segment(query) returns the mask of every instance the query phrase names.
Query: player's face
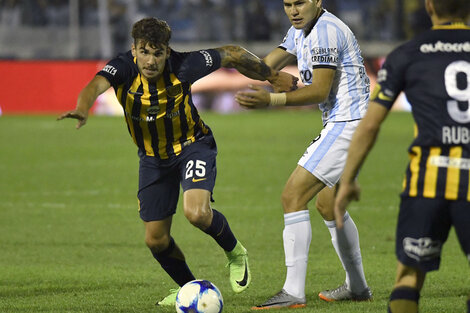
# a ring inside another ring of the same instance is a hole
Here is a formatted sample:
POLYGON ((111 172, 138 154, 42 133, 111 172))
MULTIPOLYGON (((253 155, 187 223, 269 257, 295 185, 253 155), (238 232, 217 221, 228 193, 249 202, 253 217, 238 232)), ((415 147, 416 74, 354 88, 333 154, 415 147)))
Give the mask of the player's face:
POLYGON ((317 17, 321 10, 322 0, 284 0, 284 9, 292 25, 297 29, 301 29, 305 27, 310 21, 317 17))
POLYGON ((147 80, 152 81, 156 81, 160 76, 163 72, 165 65, 166 61, 170 54, 170 49, 167 45, 162 45, 157 47, 138 39, 136 44, 132 44, 132 52, 133 56, 137 58, 137 64, 139 71, 147 80))

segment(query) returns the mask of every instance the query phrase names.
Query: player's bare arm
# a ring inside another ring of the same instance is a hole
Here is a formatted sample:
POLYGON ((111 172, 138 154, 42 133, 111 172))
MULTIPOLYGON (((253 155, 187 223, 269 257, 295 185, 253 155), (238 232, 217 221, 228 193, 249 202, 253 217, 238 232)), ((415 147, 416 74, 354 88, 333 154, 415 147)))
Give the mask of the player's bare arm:
POLYGON ((263 61, 270 67, 275 70, 280 70, 284 68, 286 66, 295 62, 296 58, 295 56, 280 48, 275 48, 277 49, 272 50, 267 56, 263 58, 263 61))
POLYGON ((76 127, 78 129, 85 125, 88 118, 88 114, 89 110, 93 105, 98 96, 110 88, 110 84, 108 80, 102 76, 97 75, 83 88, 79 95, 77 100, 77 104, 75 109, 64 113, 57 118, 57 120, 61 120, 65 118, 71 118, 79 120, 76 127))
POLYGON ((343 224, 343 218, 348 204, 353 200, 359 200, 359 191, 358 187, 355 183, 355 179, 362 165, 373 146, 379 132, 380 126, 386 117, 389 111, 387 108, 375 102, 371 102, 365 116, 361 121, 356 130, 352 138, 344 171, 341 178, 338 191, 336 197, 334 210, 337 227, 341 228, 343 224))
POLYGON ((272 84, 276 92, 281 92, 295 89, 297 85, 297 78, 294 76, 284 72, 279 72, 271 68, 262 60, 255 55, 240 46, 224 46, 215 49, 220 53, 222 67, 234 68, 247 77, 257 80, 263 81, 267 80, 272 84))
POLYGON ((273 95, 264 89, 256 86, 250 86, 251 91, 242 92, 238 92, 236 96, 236 101, 241 105, 248 108, 259 108, 268 106, 269 104, 276 105, 276 104, 294 106, 299 106, 313 104, 323 103, 327 98, 331 89, 335 73, 335 69, 323 68, 313 70, 313 75, 314 79, 311 85, 306 86, 290 92, 286 92, 284 96, 285 98, 282 103, 273 103, 273 95))

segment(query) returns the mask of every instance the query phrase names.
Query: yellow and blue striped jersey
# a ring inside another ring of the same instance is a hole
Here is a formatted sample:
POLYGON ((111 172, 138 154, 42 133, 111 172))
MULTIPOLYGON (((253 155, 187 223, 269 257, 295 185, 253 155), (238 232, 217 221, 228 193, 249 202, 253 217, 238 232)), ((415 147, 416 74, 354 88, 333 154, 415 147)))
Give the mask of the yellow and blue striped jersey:
POLYGON ((149 156, 154 156, 160 159, 168 159, 179 155, 184 147, 204 136, 211 133, 210 128, 205 125, 192 101, 191 86, 196 80, 214 71, 220 67, 220 54, 214 50, 205 50, 181 53, 172 50, 161 77, 154 84, 148 81, 139 73, 136 61, 130 51, 113 59, 97 74, 106 77, 114 89, 118 100, 122 106, 129 132, 139 150, 149 156))
POLYGON ((441 198, 451 200, 464 199, 470 202, 470 180, 469 176, 470 162, 470 27, 463 24, 450 24, 437 26, 395 49, 387 58, 378 75, 378 84, 370 99, 390 109, 400 92, 404 91, 411 106, 417 132, 409 149, 410 163, 408 167, 403 185, 403 195, 412 197, 441 198))

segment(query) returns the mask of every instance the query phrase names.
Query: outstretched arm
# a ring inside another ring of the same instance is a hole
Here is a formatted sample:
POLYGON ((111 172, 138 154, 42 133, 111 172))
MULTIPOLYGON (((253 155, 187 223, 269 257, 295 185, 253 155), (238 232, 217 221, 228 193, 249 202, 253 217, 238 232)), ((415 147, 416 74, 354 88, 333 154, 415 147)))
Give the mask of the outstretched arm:
POLYGON ((251 91, 238 92, 236 96, 236 101, 241 105, 247 108, 262 108, 270 105, 278 105, 297 106, 322 103, 326 100, 330 92, 333 82, 336 70, 327 68, 318 68, 313 71, 313 80, 311 84, 299 89, 288 92, 276 94, 270 93, 263 88, 256 86, 250 86, 251 91))
POLYGON ((375 102, 371 102, 366 114, 359 124, 354 134, 349 147, 346 165, 340 180, 339 187, 336 197, 334 209, 337 226, 341 228, 343 224, 343 219, 346 208, 352 200, 358 200, 358 191, 355 185, 355 180, 360 168, 371 150, 374 144, 378 134, 380 126, 386 117, 389 111, 387 108, 375 102))
POLYGON ((276 70, 280 70, 286 66, 295 62, 297 57, 289 53, 285 50, 278 47, 273 50, 265 57, 263 59, 264 62, 273 69, 276 70))
POLYGON ((78 120, 76 128, 78 129, 87 123, 89 109, 91 108, 98 96, 110 88, 110 84, 108 80, 103 76, 97 75, 83 88, 78 97, 77 102, 76 108, 74 110, 68 111, 59 116, 56 120, 61 120, 65 118, 73 118, 78 120))
POLYGON ((262 60, 252 53, 240 46, 225 46, 214 49, 218 51, 221 57, 221 67, 234 68, 247 77, 257 80, 263 81, 268 80, 277 92, 291 90, 296 88, 297 82, 298 79, 296 77, 284 72, 279 72, 271 68, 262 60))

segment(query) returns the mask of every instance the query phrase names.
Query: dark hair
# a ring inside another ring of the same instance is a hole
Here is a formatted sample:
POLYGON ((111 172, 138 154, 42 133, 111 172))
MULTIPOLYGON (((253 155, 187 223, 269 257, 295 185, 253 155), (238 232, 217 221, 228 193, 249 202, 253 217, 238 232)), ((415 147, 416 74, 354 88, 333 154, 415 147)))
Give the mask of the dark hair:
POLYGON ((466 20, 470 15, 470 0, 432 0, 433 2, 436 13, 439 17, 448 17, 446 18, 453 17, 460 18, 466 20))
POLYGON ((169 46, 169 41, 171 37, 171 30, 169 26, 165 21, 150 17, 148 18, 144 18, 138 21, 133 25, 132 32, 132 36, 136 44, 138 40, 143 40, 144 44, 148 43, 156 47, 163 45, 169 46))

